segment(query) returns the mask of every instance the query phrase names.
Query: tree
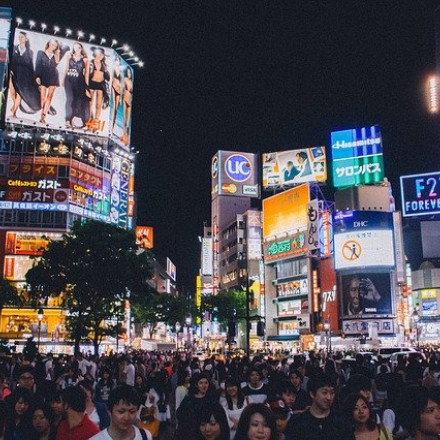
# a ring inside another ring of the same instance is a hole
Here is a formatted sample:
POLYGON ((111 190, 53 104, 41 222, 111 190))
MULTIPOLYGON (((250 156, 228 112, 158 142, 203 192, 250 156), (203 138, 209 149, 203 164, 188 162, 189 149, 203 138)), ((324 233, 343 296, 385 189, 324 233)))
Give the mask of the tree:
POLYGON ((216 295, 205 295, 202 299, 202 315, 206 312, 210 313, 222 324, 227 325, 231 318, 235 316, 243 318, 246 313, 246 294, 244 291, 236 289, 222 290, 216 295))
POLYGON ((158 323, 162 322, 171 326, 175 326, 176 322, 184 322, 187 302, 185 297, 179 296, 175 296, 165 293, 161 293, 155 292, 154 294, 136 298, 131 304, 133 314, 136 320, 145 326, 148 330, 150 339, 152 338, 155 330, 156 330, 158 323))
POLYGON ((0 277, 0 313, 4 306, 11 305, 18 306, 22 305, 23 301, 22 297, 18 293, 16 287, 10 284, 10 282, 2 277, 0 277))
POLYGON ((41 257, 27 273, 26 278, 30 285, 33 298, 63 293, 65 297, 65 305, 69 312, 66 318, 66 325, 75 344, 75 351, 79 350, 80 341, 91 333, 96 354, 103 337, 107 335, 117 335, 118 331, 117 324, 108 324, 109 321, 118 323, 122 321, 125 301, 132 297, 136 297, 148 291, 147 282, 152 273, 151 256, 149 251, 139 252, 135 242, 134 233, 109 224, 96 221, 74 222, 70 232, 64 235, 62 241, 52 241, 41 257))

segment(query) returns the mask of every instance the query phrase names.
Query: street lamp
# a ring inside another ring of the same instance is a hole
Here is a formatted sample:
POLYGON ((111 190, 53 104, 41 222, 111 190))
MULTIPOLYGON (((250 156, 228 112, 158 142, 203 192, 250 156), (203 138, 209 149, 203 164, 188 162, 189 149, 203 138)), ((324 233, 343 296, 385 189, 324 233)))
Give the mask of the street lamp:
POLYGON ((331 327, 330 323, 328 319, 327 318, 324 322, 324 329, 326 333, 326 341, 327 353, 331 352, 331 332, 330 334, 331 327))
POLYGON ((412 314, 411 317, 411 321, 413 325, 413 328, 415 328, 416 334, 416 340, 418 348, 419 346, 419 321, 420 317, 417 309, 415 309, 412 314))
POLYGON ((192 318, 191 314, 188 314, 185 318, 185 323, 187 327, 187 333, 188 345, 191 346, 191 331, 192 318))
POLYGON ((180 322, 177 321, 175 324, 176 336, 176 350, 178 347, 178 335, 181 328, 181 326, 180 322))
POLYGON ((38 311, 37 317, 38 319, 38 353, 40 350, 40 345, 41 329, 41 325, 43 318, 44 313, 42 308, 41 307, 38 311))

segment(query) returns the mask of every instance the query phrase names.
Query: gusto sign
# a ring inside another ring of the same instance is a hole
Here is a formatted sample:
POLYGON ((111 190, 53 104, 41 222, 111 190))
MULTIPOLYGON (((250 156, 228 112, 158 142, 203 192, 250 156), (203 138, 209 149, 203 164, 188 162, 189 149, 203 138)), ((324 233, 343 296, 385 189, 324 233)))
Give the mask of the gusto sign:
POLYGON ((233 154, 227 158, 224 165, 226 174, 230 179, 236 182, 244 182, 249 179, 252 173, 252 167, 251 163, 248 158, 241 154, 233 154))

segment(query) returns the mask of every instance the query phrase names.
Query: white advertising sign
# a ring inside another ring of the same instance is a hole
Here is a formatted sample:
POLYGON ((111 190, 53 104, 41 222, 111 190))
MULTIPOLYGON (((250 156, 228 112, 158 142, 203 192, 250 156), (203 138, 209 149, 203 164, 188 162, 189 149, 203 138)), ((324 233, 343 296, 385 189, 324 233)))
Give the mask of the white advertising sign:
POLYGON ((394 252, 393 235, 391 230, 364 230, 360 231, 352 231, 343 233, 335 234, 335 270, 352 268, 378 266, 385 266, 390 267, 395 265, 394 252))

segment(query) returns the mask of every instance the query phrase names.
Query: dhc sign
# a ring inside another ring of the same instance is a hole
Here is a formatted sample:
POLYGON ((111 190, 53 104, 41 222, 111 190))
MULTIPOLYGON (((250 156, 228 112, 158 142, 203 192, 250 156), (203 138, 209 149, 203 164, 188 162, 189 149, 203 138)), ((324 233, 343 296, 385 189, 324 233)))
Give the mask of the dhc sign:
POLYGON ((240 154, 233 154, 226 159, 225 164, 225 171, 228 177, 232 180, 236 182, 243 182, 249 179, 252 173, 252 166, 249 160, 244 156, 240 154))

